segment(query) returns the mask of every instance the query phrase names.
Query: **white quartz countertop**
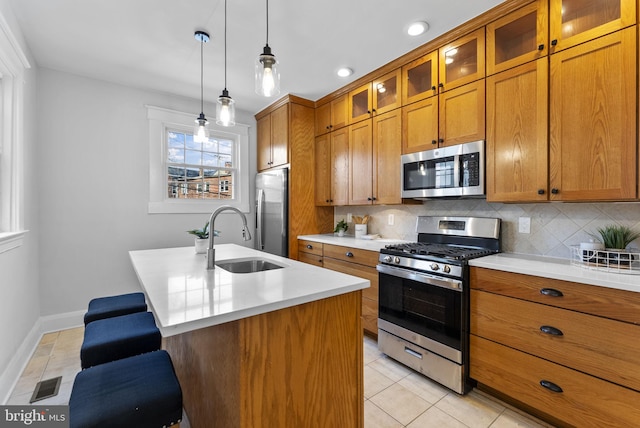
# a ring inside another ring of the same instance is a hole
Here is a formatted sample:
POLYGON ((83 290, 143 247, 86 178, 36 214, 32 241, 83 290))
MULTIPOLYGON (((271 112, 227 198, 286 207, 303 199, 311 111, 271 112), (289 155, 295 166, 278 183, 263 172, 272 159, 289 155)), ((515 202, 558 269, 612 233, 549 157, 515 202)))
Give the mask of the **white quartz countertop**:
POLYGON ((233 274, 217 266, 214 270, 206 270, 206 254, 196 254, 193 246, 188 247, 133 251, 129 252, 133 266, 163 336, 170 336, 202 328, 339 295, 370 287, 370 281, 233 244, 215 245, 216 261, 254 257, 268 260, 286 267, 257 273, 233 274))
POLYGON ((385 245, 407 242, 402 240, 394 239, 377 239, 371 240, 356 238, 352 235, 347 235, 342 237, 332 234, 319 234, 315 235, 299 235, 298 239, 307 240, 322 243, 342 246, 366 250, 377 251, 385 247, 385 245))
POLYGON ((570 260, 526 255, 518 255, 506 253, 492 255, 470 260, 469 264, 473 266, 510 272, 562 280, 629 291, 640 292, 640 275, 625 273, 615 273, 586 268, 571 264, 570 260))

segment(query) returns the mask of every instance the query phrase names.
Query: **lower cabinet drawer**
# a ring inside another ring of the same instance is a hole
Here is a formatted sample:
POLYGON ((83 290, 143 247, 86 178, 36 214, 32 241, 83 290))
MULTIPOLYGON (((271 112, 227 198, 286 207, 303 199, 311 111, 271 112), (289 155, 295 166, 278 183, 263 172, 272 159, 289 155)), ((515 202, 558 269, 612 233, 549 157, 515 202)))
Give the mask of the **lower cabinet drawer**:
POLYGON ((314 265, 321 267, 323 266, 323 260, 322 255, 313 254, 304 252, 299 252, 298 255, 298 260, 302 262, 314 265))
POLYGON ((640 419, 640 393, 536 357, 476 336, 470 335, 470 377, 475 380, 543 413, 576 427, 626 427, 637 426, 640 419), (562 389, 555 391, 555 386, 562 389))
POLYGON ((568 310, 476 290, 471 290, 471 333, 598 377, 640 391, 640 326, 568 310))
POLYGON ((321 256, 323 255, 323 243, 318 243, 318 242, 299 239, 298 242, 298 253, 302 252, 314 254, 321 256))
POLYGON ((343 260, 352 263, 357 263, 375 268, 378 262, 379 253, 374 251, 359 249, 328 244, 324 244, 324 256, 330 258, 343 260))

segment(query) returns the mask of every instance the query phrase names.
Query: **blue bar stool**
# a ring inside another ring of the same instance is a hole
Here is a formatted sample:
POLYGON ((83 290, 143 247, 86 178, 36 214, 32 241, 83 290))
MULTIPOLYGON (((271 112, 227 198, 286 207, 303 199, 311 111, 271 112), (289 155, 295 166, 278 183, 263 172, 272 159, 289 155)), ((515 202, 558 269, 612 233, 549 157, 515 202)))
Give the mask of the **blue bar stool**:
POLYGON ((140 292, 97 298, 93 299, 89 302, 88 309, 84 316, 84 322, 85 326, 91 322, 96 320, 129 314, 131 313, 147 311, 147 306, 144 294, 140 292))
POLYGON ((136 313, 94 321, 85 326, 84 338, 80 353, 81 365, 83 369, 136 355, 159 350, 161 346, 161 334, 155 323, 153 315, 149 312, 138 312, 136 313))
POLYGON ((116 427, 161 428, 179 424, 182 418, 182 392, 169 355, 166 351, 160 350, 115 361, 89 368, 78 373, 74 381, 69 403, 69 416, 70 428, 111 428, 116 427))

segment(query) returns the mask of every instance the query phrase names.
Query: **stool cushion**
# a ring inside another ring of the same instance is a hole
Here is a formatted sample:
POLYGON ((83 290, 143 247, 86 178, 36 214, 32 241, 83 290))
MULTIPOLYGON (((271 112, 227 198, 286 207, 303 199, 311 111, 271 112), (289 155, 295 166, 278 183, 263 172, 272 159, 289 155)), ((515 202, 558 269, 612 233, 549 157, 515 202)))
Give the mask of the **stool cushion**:
POLYGON ((120 295, 104 297, 92 299, 89 303, 88 307, 88 311, 84 316, 84 325, 96 320, 138 312, 143 312, 147 310, 147 305, 145 301, 144 293, 138 292, 120 295))
POLYGON ((155 323, 153 315, 149 312, 140 312, 131 314, 99 320, 92 322, 85 327, 84 338, 80 353, 81 365, 83 369, 116 360, 148 352, 159 350, 161 346, 161 334, 155 323))
POLYGON ((69 403, 70 428, 111 428, 118 427, 159 428, 180 422, 182 415, 182 392, 170 358, 166 351, 160 350, 89 368, 78 373, 74 381, 69 403))

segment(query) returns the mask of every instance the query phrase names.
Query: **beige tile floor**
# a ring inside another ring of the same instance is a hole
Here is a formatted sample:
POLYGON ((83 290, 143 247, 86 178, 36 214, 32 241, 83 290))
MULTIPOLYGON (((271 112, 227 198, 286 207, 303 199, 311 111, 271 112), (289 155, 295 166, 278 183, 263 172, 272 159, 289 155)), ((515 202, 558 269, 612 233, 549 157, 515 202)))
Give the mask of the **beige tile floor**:
MULTIPOLYGON (((365 336, 364 343, 364 396, 365 428, 490 428, 546 428, 550 426, 515 410, 495 399, 475 390, 464 396, 452 392, 379 352, 375 340, 365 336)), ((54 405, 67 404, 75 376, 80 370, 79 351, 82 343, 84 328, 80 327, 44 335, 16 385, 7 404, 28 405, 37 381, 63 376, 60 389, 56 396, 33 403, 40 405, 54 405)), ((189 428, 189 423, 185 419, 180 428, 189 428)))

